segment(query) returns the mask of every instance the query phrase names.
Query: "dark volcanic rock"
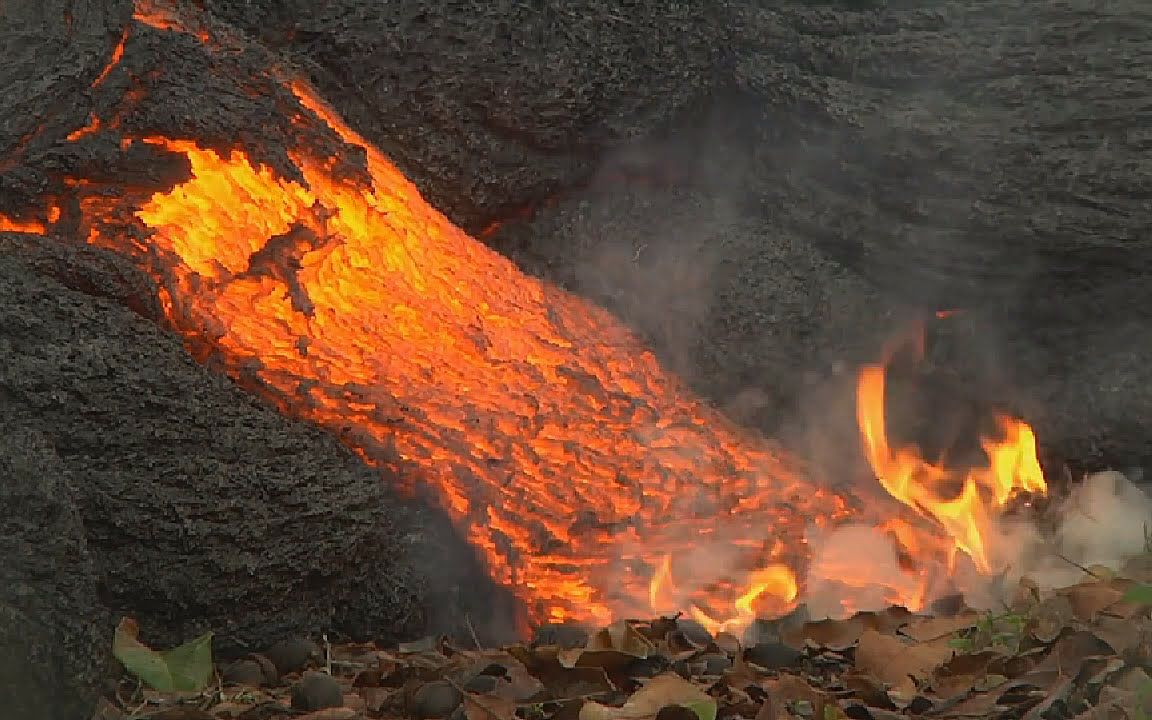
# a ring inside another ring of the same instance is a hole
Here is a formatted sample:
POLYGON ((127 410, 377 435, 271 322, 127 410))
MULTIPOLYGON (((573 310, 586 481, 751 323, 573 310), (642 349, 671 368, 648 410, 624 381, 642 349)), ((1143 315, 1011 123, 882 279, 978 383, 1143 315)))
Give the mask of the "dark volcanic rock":
POLYGON ((43 436, 22 426, 0 409, 3 449, 0 453, 0 609, 0 695, 4 700, 4 716, 29 720, 71 720, 90 717, 95 705, 99 682, 111 648, 112 624, 97 596, 96 573, 85 541, 83 525, 71 497, 70 483, 83 476, 71 477, 43 436))
MULTIPOLYGON (((218 633, 217 648, 264 647, 286 634, 331 631, 337 607, 344 619, 382 635, 421 630, 421 588, 408 563, 415 555, 403 510, 387 502, 380 477, 329 436, 286 419, 192 360, 174 337, 116 303, 74 292, 7 256, 0 264, 0 389, 2 426, 42 431, 75 478, 77 498, 110 608, 138 616, 146 637, 157 643, 176 643, 211 628, 218 633)), ((6 439, 0 445, 0 458, 12 452, 6 439)))
POLYGON ((690 378, 699 390, 770 433, 807 433, 802 424, 830 425, 840 447, 852 442, 851 379, 835 372, 878 357, 881 341, 905 327, 905 308, 969 308, 968 344, 952 361, 978 380, 967 393, 1023 412, 1047 446, 1096 464, 1148 462, 1152 455, 1152 369, 1137 360, 1152 328, 1152 242, 1145 228, 1150 213, 1147 99, 1152 96, 1148 72, 1134 77, 1130 67, 1152 68, 1146 37, 1152 16, 1134 5, 1107 11, 1089 3, 1018 2, 999 4, 889 3, 885 9, 862 3, 732 3, 734 99, 718 103, 710 126, 609 155, 592 188, 547 207, 517 242, 507 227, 493 242, 511 249, 524 266, 607 304, 653 341, 667 363, 690 378))
POLYGON ((727 44, 721 3, 705 0, 670 3, 663 0, 545 0, 537 2, 429 2, 422 0, 382 3, 346 0, 321 3, 275 0, 209 0, 205 4, 213 13, 301 61, 325 97, 335 104, 352 124, 391 156, 437 205, 465 227, 477 230, 497 215, 539 200, 588 177, 597 149, 668 126, 680 113, 705 99, 717 84, 719 61, 727 44))

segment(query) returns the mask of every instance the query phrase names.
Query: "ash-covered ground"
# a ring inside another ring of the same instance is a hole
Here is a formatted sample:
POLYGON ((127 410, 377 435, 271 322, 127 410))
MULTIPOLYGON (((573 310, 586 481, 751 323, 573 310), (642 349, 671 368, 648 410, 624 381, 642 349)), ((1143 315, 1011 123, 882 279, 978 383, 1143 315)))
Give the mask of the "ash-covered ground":
MULTIPOLYGON (((297 64, 353 126, 379 145, 455 222, 486 239, 527 269, 605 304, 652 341, 666 363, 734 416, 807 449, 840 448, 853 370, 919 310, 965 309, 941 330, 953 352, 957 403, 1003 402, 1024 414, 1048 449, 1088 466, 1152 463, 1152 372, 1143 353, 1152 344, 1150 263, 1152 11, 1138 2, 752 2, 599 0, 510 2, 203 0, 205 10, 250 36, 252 48, 223 62, 201 54, 190 36, 135 31, 125 61, 135 79, 90 90, 130 20, 130 2, 5 2, 0 10, 0 41, 9 53, 0 75, 0 211, 11 214, 39 201, 63 173, 110 172, 115 144, 68 144, 63 138, 95 112, 115 114, 130 88, 148 92, 127 118, 138 129, 202 133, 215 143, 286 129, 282 98, 262 76, 273 58, 297 64)), ((428 619, 418 525, 338 443, 255 403, 187 356, 174 339, 157 329, 149 287, 112 257, 56 247, 82 238, 4 238, 0 260, 5 308, 0 333, 0 389, 7 474, 44 466, 43 484, 1 509, 14 517, 44 503, 62 509, 60 556, 73 560, 58 606, 29 604, 21 594, 0 598, 71 657, 92 643, 84 629, 110 609, 137 612, 165 640, 236 614, 233 639, 257 643, 279 632, 342 625, 359 630, 409 632, 428 619), (230 520, 267 507, 270 494, 282 516, 225 532, 230 520), (91 585, 99 598, 81 613, 76 588, 91 585)), ((25 532, 8 554, 26 556, 39 540, 25 532)), ((132 182, 158 182, 169 167, 132 182)))

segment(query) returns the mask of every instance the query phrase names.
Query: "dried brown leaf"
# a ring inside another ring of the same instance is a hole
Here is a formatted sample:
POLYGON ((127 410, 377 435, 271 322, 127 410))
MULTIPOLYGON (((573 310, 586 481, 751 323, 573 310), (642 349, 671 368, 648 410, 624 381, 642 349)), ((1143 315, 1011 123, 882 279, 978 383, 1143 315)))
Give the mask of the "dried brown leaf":
POLYGON ((1067 596, 1073 612, 1076 618, 1084 622, 1092 621, 1101 612, 1117 604, 1123 597, 1124 591, 1116 588, 1111 583, 1103 582, 1080 583, 1065 589, 1062 593, 1067 596))
POLYGON ((998 655, 988 651, 974 654, 958 655, 948 660, 932 672, 930 686, 941 699, 951 699, 975 689, 979 685, 988 677, 988 667, 998 655))
POLYGON ((867 630, 861 635, 855 654, 855 665, 860 672, 869 674, 889 686, 888 695, 898 704, 912 701, 917 691, 917 682, 928 678, 930 674, 951 657, 953 653, 949 648, 925 644, 909 644, 894 636, 882 634, 873 630, 867 630))
POLYGON ((542 673, 538 676, 544 686, 549 700, 561 700, 585 697, 614 691, 616 689, 602 668, 562 668, 558 666, 553 670, 542 673))
POLYGON ((900 634, 920 643, 946 638, 959 632, 975 627, 980 617, 979 613, 970 610, 966 610, 952 617, 936 618, 918 618, 899 630, 900 634))
POLYGON ((942 716, 954 718, 989 718, 997 715, 1009 706, 1001 702, 1001 698, 1008 694, 1013 689, 1026 686, 1022 683, 1013 682, 1006 685, 1001 685, 988 692, 977 693, 966 699, 950 707, 942 716))
POLYGON ((360 687, 357 692, 365 702, 366 709, 373 713, 377 713, 399 695, 399 690, 393 688, 371 687, 360 687))
POLYGON ((332 708, 324 709, 302 715, 296 716, 295 720, 359 720, 363 718, 363 715, 354 709, 342 707, 343 708, 332 708))
POLYGON ((602 629, 590 637, 585 649, 589 651, 599 651, 610 650, 628 654, 642 658, 647 657, 654 649, 653 643, 641 633, 630 623, 626 621, 618 621, 602 629))
POLYGON ((467 720, 514 720, 516 709, 516 705, 511 699, 491 696, 477 696, 465 692, 463 709, 467 720))
POLYGON ((784 633, 782 637, 783 642, 794 647, 803 647, 807 644, 823 649, 840 651, 848 649, 857 643, 866 631, 879 631, 882 625, 873 613, 859 613, 845 620, 823 620, 807 622, 784 633))
POLYGON ((880 708, 893 709, 898 707, 888 695, 888 685, 870 674, 859 672, 851 672, 844 675, 842 679, 844 684, 854 695, 860 701, 871 708, 880 708))
POLYGON ((1023 679, 1029 679, 1051 670, 1062 676, 1071 676, 1078 672, 1083 662, 1089 658, 1111 656, 1115 651, 1103 640, 1090 632, 1081 630, 1071 632, 1062 636, 1053 646, 1048 655, 1023 679))
POLYGON ((1070 622, 1075 618, 1075 613, 1069 598, 1061 593, 1045 600, 1032 612, 1031 617, 1027 630, 1030 635, 1042 643, 1052 643, 1068 627, 1070 622))
POLYGON ((721 632, 715 636, 713 643, 719 651, 723 652, 729 655, 735 655, 741 652, 742 646, 741 640, 731 633, 721 632))
POLYGON ((652 720, 664 707, 676 705, 688 707, 711 706, 715 716, 715 700, 702 690, 675 674, 664 674, 653 678, 637 691, 619 708, 590 701, 584 704, 579 713, 579 720, 652 720))

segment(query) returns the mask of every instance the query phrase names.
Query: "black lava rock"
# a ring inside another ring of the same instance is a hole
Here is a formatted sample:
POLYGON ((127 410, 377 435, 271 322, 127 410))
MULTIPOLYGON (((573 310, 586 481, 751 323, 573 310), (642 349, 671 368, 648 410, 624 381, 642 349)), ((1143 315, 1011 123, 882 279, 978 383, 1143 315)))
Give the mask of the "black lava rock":
POLYGON ((276 668, 280 675, 303 670, 311 663, 323 659, 323 651, 314 641, 304 638, 290 638, 277 643, 263 653, 276 668))
POLYGON ((458 708, 463 700, 463 694, 450 683, 443 681, 436 681, 421 686, 413 695, 409 704, 410 714, 417 720, 435 720, 448 717, 458 708))
POLYGON ((780 642, 765 642, 753 646, 745 652, 745 661, 767 669, 780 669, 794 666, 802 656, 802 652, 780 642))
POLYGON ((293 686, 291 693, 292 707, 297 710, 312 711, 343 706, 343 694, 341 688, 335 679, 325 673, 312 671, 304 672, 300 681, 293 686))

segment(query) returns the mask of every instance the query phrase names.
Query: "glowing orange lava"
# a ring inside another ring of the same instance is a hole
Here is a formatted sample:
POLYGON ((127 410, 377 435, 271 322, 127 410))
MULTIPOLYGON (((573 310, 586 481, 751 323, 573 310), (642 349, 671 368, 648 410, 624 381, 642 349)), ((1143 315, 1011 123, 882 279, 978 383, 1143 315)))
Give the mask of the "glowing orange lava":
MULTIPOLYGON (((755 601, 779 591, 777 606, 788 606, 797 594, 790 568, 803 564, 803 531, 809 523, 821 525, 850 513, 844 499, 806 483, 794 464, 687 392, 623 326, 605 311, 518 271, 512 263, 460 231, 424 201, 410 181, 300 84, 301 122, 325 122, 348 143, 364 148, 372 182, 367 187, 332 177, 330 159, 313 157, 305 147, 290 152, 306 183, 295 183, 251 162, 241 149, 222 155, 188 140, 148 137, 140 140, 188 157, 191 179, 152 198, 134 213, 151 232, 150 249, 166 259, 159 272, 170 319, 197 352, 221 358, 233 374, 287 412, 335 430, 370 462, 386 465, 429 489, 488 563, 493 577, 525 598, 535 619, 606 621, 624 614, 648 615, 648 587, 655 559, 706 546, 720 526, 739 542, 716 542, 725 562, 712 564, 709 575, 678 579, 686 611, 694 607, 721 622, 748 614, 755 601)), ((90 241, 130 254, 142 255, 126 234, 98 215, 87 218, 90 241)))

